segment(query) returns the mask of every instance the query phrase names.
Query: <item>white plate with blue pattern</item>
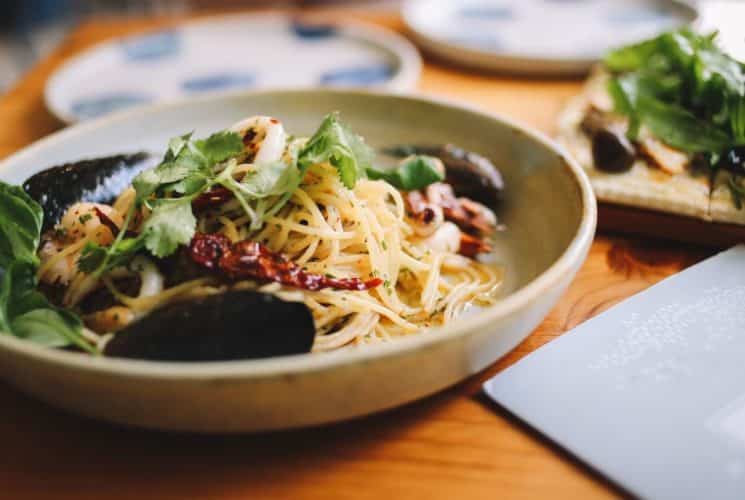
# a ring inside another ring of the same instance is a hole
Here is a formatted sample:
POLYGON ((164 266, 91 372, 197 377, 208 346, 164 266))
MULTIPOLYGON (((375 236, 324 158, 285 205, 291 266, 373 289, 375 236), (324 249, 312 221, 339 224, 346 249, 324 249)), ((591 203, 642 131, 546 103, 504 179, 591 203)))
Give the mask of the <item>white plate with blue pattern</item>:
POLYGON ((274 87, 288 88, 326 86, 341 87, 362 87, 400 91, 412 90, 416 86, 421 70, 421 61, 417 51, 406 39, 387 30, 357 23, 340 25, 311 23, 280 14, 219 16, 191 22, 172 28, 114 40, 93 47, 65 64, 52 75, 45 88, 45 100, 50 111, 63 121, 70 123, 86 120, 124 109, 191 96, 274 87))
POLYGON ((434 0, 409 0, 404 3, 402 11, 405 23, 420 46, 432 54, 459 64, 481 69, 538 74, 575 74, 584 72, 609 49, 646 38, 662 31, 695 22, 698 14, 692 3, 667 0, 466 0, 455 1, 434 0))

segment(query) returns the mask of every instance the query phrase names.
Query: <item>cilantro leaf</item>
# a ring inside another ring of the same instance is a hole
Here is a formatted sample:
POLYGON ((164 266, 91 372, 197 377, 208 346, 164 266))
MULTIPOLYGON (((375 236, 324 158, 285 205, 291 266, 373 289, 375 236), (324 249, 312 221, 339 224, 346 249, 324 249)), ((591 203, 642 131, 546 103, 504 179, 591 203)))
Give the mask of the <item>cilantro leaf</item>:
POLYGON ((237 133, 230 131, 222 131, 211 135, 206 139, 194 141, 194 146, 204 157, 209 165, 220 163, 238 155, 243 151, 243 143, 241 137, 237 133))
POLYGON ((358 179, 366 177, 366 170, 370 165, 373 154, 371 149, 366 145, 361 137, 356 134, 347 126, 339 121, 337 113, 331 113, 325 117, 319 128, 299 153, 298 164, 301 174, 314 164, 328 162, 336 168, 343 183, 347 188, 352 189, 358 179))
POLYGON ((140 237, 135 237, 131 238, 125 238, 116 241, 108 247, 104 247, 92 242, 87 243, 83 249, 78 261, 78 268, 85 273, 94 274, 104 274, 112 269, 125 265, 134 258, 139 251, 144 247, 144 238, 140 237))
POLYGON ((197 222, 191 207, 191 197, 185 198, 159 199, 154 203, 152 212, 143 225, 142 232, 145 247, 156 257, 165 257, 175 252, 178 246, 188 244, 191 240, 195 232, 197 222))
POLYGON ((395 169, 384 171, 368 168, 367 173, 370 178, 384 180, 398 189, 406 191, 412 191, 421 189, 433 183, 442 181, 445 177, 441 162, 436 158, 430 156, 418 155, 404 159, 399 166, 395 169))
POLYGON ((261 165, 256 165, 256 170, 248 172, 239 184, 241 191, 257 199, 265 198, 270 196, 279 195, 295 191, 300 184, 301 180, 300 172, 295 164, 289 164, 280 161, 261 165))
POLYGON ((166 187, 171 184, 181 181, 191 175, 199 172, 206 168, 207 164, 202 156, 196 153, 186 146, 180 148, 179 154, 171 160, 165 160, 155 168, 141 172, 133 181, 133 186, 136 191, 138 199, 143 200, 160 189, 166 187))
POLYGON ((211 135, 207 139, 191 140, 191 133, 171 139, 168 150, 162 162, 154 168, 141 173, 133 180, 133 185, 137 193, 138 199, 144 200, 157 191, 171 190, 180 193, 192 193, 207 186, 206 179, 210 177, 209 168, 241 153, 243 146, 240 136, 236 133, 228 131, 222 131, 211 135))

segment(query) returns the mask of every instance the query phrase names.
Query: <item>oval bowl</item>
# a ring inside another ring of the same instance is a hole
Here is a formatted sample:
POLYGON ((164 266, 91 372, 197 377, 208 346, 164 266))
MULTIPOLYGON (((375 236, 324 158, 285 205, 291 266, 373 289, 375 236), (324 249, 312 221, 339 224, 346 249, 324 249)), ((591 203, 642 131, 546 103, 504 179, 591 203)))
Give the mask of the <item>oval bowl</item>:
POLYGON ((499 214, 508 229, 499 235, 494 258, 505 267, 506 277, 500 302, 465 316, 447 326, 385 344, 328 353, 291 356, 257 360, 188 364, 95 358, 81 354, 42 348, 7 335, 0 335, 0 376, 21 390, 70 411, 123 424, 157 429, 202 432, 240 432, 301 427, 343 420, 398 406, 441 390, 485 368, 512 349, 540 323, 570 283, 587 255, 596 227, 596 203, 588 180, 581 168, 547 137, 502 117, 440 100, 372 92, 335 90, 279 90, 227 95, 170 103, 119 114, 68 128, 38 142, 0 162, 0 179, 18 184, 31 174, 55 164, 100 155, 140 150, 162 151, 170 137, 194 130, 198 136, 223 128, 243 117, 259 113, 277 116, 292 133, 311 134, 325 113, 335 110, 374 146, 408 143, 455 143, 489 157, 502 169, 508 190, 499 214))

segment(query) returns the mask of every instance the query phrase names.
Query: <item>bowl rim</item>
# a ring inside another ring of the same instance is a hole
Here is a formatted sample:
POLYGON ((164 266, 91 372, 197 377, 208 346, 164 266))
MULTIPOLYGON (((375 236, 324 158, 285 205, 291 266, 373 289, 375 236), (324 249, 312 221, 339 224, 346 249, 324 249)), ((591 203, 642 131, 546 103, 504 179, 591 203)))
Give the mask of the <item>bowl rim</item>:
POLYGON ((322 371, 343 366, 371 361, 378 358, 390 358, 407 355, 412 351, 436 348, 458 337, 465 337, 498 318, 506 317, 525 307, 538 296, 559 285, 565 274, 584 259, 594 238, 597 218, 596 200, 588 177, 581 166, 559 145, 542 132, 497 113, 484 111, 471 104, 440 96, 407 94, 363 89, 312 89, 280 88, 270 90, 240 91, 196 98, 181 99, 123 111, 71 126, 44 137, 0 161, 0 175, 14 163, 21 162, 53 144, 65 141, 69 138, 84 135, 100 127, 139 118, 143 119, 181 106, 266 95, 330 94, 414 101, 423 104, 442 106, 476 114, 505 126, 528 137, 557 155, 572 178, 580 194, 581 215, 578 227, 571 241, 558 258, 545 270, 521 288, 480 312, 447 325, 430 330, 430 334, 405 337, 392 342, 367 346, 363 349, 283 356, 261 359, 186 363, 93 357, 87 354, 46 348, 0 332, 0 350, 5 351, 2 355, 14 355, 30 360, 73 370, 134 379, 154 378, 170 380, 254 379, 322 371))
MULTIPOLYGON (((164 26, 149 28, 100 41, 78 52, 54 69, 44 85, 43 94, 44 104, 48 111, 64 124, 71 125, 82 123, 91 120, 82 119, 60 101, 57 90, 60 84, 76 66, 121 42, 151 35, 170 30, 194 30, 226 22, 284 23, 305 19, 288 12, 274 11, 249 13, 219 13, 209 14, 190 19, 177 20, 164 26)), ((378 24, 355 19, 342 22, 334 19, 323 23, 331 25, 340 34, 363 43, 370 43, 384 50, 395 59, 396 71, 390 79, 368 88, 395 93, 414 91, 421 76, 423 63, 419 52, 414 44, 401 34, 378 24)), ((108 113, 94 119, 130 111, 145 109, 165 103, 180 102, 195 98, 223 96, 239 93, 250 93, 270 90, 269 86, 263 88, 236 90, 219 90, 196 95, 182 95, 163 99, 150 103, 137 105, 108 113)), ((281 88, 313 89, 306 86, 286 87, 281 88)), ((316 21, 319 19, 311 16, 309 21, 316 21)))

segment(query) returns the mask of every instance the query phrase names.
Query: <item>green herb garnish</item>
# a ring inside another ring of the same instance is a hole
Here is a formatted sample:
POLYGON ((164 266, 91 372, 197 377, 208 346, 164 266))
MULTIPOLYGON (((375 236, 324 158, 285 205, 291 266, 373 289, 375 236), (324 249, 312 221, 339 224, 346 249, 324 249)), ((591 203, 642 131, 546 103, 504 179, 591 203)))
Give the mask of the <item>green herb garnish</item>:
POLYGON ((372 179, 380 179, 384 180, 398 189, 405 191, 412 191, 421 189, 433 183, 443 181, 445 177, 444 174, 444 169, 438 159, 430 156, 420 155, 405 158, 397 168, 390 170, 379 170, 372 168, 367 169, 368 176, 372 179))
POLYGON ((310 138, 299 153, 298 165, 303 174, 312 164, 328 162, 336 168, 343 183, 347 188, 352 189, 355 185, 357 180, 366 176, 366 171, 370 166, 373 155, 372 151, 364 142, 361 137, 356 134, 346 125, 339 121, 337 113, 331 113, 325 117, 321 125, 314 135, 310 138))
MULTIPOLYGON (((631 139, 636 139, 640 126, 645 126, 657 138, 676 149, 701 156, 714 169, 723 168, 719 158, 726 157, 726 152, 745 143, 745 66, 721 50, 716 43, 716 34, 700 35, 688 29, 680 29, 634 45, 610 52, 603 62, 613 75, 607 86, 616 111, 628 117, 630 122, 628 134, 631 139)), ((729 184, 736 204, 740 206, 740 190, 733 189, 729 184)))
POLYGON ((89 352, 96 352, 95 348, 86 341, 82 334, 82 323, 79 318, 69 311, 52 306, 37 289, 36 269, 39 263, 35 252, 39 243, 43 217, 42 208, 19 187, 0 182, 0 334, 10 334, 45 346, 60 347, 75 345, 89 352))

